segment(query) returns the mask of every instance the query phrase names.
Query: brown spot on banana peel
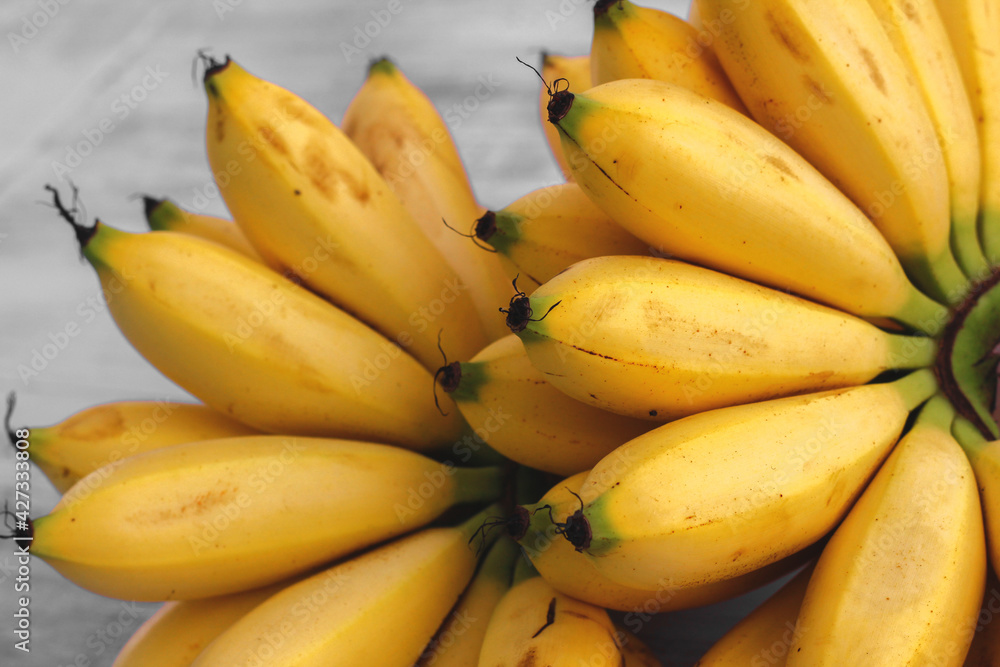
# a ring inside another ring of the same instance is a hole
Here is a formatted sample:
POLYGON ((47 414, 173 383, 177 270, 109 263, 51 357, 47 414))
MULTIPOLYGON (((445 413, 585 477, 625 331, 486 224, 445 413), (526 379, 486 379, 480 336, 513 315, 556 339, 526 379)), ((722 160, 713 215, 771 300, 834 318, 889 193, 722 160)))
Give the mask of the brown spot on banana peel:
POLYGON ((531 638, 533 639, 538 637, 541 633, 555 622, 557 598, 553 597, 549 603, 546 615, 546 622, 531 638))
POLYGON ((536 667, 536 649, 533 647, 528 650, 518 662, 516 667, 536 667))
POLYGON ((871 51, 859 45, 860 53, 868 70, 869 76, 872 81, 883 94, 887 94, 885 79, 871 51))
POLYGON ((809 62, 808 54, 799 47, 791 36, 786 32, 778 19, 769 11, 766 16, 766 20, 770 25, 771 32, 796 60, 803 62, 809 62))

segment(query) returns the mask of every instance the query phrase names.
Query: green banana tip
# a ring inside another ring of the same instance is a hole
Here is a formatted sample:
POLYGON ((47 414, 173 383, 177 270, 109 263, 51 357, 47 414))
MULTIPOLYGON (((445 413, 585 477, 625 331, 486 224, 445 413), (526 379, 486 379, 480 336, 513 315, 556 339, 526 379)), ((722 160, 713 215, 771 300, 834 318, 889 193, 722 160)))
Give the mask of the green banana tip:
POLYGON ((612 6, 617 4, 621 4, 622 0, 598 0, 595 4, 593 10, 595 20, 607 15, 612 6))
POLYGON ((144 208, 144 215, 147 221, 150 222, 155 212, 160 206, 166 202, 166 198, 159 198, 159 199, 147 194, 141 195, 144 208))
POLYGON ((369 61, 368 70, 368 75, 377 74, 381 74, 390 75, 395 73, 397 69, 395 65, 389 57, 384 55, 379 57, 374 58, 369 61))
POLYGON ((539 322, 545 319, 561 302, 561 300, 551 305, 542 316, 537 318, 533 317, 534 313, 530 300, 526 293, 518 289, 516 284, 517 276, 512 283, 516 293, 511 299, 507 309, 499 308, 499 312, 506 314, 506 324, 513 333, 517 334, 525 330, 530 322, 539 322))
POLYGON ((70 182, 73 198, 69 208, 62 201, 58 188, 50 184, 45 184, 44 189, 52 194, 52 207, 56 209, 59 216, 73 227, 81 252, 95 234, 100 223, 96 219, 93 226, 87 227, 82 222, 85 214, 79 202, 79 189, 70 182))
POLYGON ((204 68, 202 79, 203 83, 208 86, 210 78, 215 75, 224 70, 232 61, 228 54, 224 55, 224 60, 220 61, 211 54, 210 49, 205 48, 197 50, 194 62, 192 66, 192 75, 195 75, 199 66, 204 68))
POLYGON ((559 78, 550 83, 546 81, 538 69, 517 57, 516 60, 533 71, 543 83, 550 98, 547 106, 548 118, 549 122, 556 124, 568 113, 573 103, 574 95, 569 92, 569 81, 564 78, 559 78))

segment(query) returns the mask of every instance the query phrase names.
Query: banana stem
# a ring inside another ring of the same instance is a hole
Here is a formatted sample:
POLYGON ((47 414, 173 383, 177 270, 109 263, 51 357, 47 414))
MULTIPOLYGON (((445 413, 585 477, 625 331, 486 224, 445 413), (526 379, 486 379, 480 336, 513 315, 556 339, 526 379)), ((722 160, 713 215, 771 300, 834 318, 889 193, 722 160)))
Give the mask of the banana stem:
POLYGON ((948 433, 955 418, 956 412, 954 408, 950 403, 945 395, 940 391, 927 401, 921 409, 917 419, 917 424, 929 426, 938 428, 948 433))
POLYGON ((905 377, 895 381, 894 385, 910 411, 914 410, 937 392, 939 388, 937 380, 933 372, 929 369, 922 369, 909 374, 905 377))
POLYGON ((987 444, 988 442, 976 426, 970 421, 958 415, 954 420, 952 424, 951 431, 953 436, 963 448, 970 459, 974 458, 987 444))

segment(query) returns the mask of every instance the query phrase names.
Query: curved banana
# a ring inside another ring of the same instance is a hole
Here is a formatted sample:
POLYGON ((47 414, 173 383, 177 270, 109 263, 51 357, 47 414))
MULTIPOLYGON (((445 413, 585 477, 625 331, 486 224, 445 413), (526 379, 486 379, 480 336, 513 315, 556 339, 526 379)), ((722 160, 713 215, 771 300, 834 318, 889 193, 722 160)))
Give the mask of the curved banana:
POLYGON ((579 401, 626 416, 663 421, 721 407, 820 390, 862 384, 891 368, 920 368, 933 364, 936 346, 932 339, 889 334, 844 313, 707 269, 659 257, 598 257, 575 264, 528 296, 519 296, 512 300, 507 322, 523 341, 530 360, 551 384, 579 401))
POLYGON ((436 367, 440 359, 437 336, 443 329, 443 345, 457 356, 469 357, 488 342, 470 294, 377 171, 345 135, 321 113, 293 93, 254 76, 228 59, 206 69, 204 83, 208 98, 207 145, 209 161, 228 208, 253 245, 276 271, 288 273, 408 350, 428 368, 436 367))
POLYGON ((663 577, 654 588, 636 588, 620 584, 608 578, 568 541, 557 534, 554 526, 548 518, 546 506, 580 508, 581 497, 577 495, 590 471, 584 471, 556 485, 535 504, 538 508, 519 542, 535 568, 553 588, 571 597, 599 606, 626 612, 624 619, 629 624, 646 614, 669 612, 704 606, 737 597, 786 575, 818 555, 818 550, 810 547, 771 564, 733 578, 678 586, 669 574, 663 577))
POLYGON ((793 641, 801 630, 798 620, 798 615, 813 569, 813 565, 805 568, 718 640, 695 665, 695 667, 785 667, 788 652, 793 641))
POLYGON ((189 212, 182 209, 176 204, 168 199, 158 199, 148 196, 143 196, 145 219, 152 231, 172 231, 190 234, 216 242, 263 264, 263 259, 250 243, 240 228, 233 221, 213 216, 189 212))
POLYGON ((495 305, 509 295, 509 279, 496 257, 481 251, 466 239, 446 227, 443 220, 453 225, 478 218, 483 212, 474 195, 464 166, 447 126, 431 101, 386 57, 371 63, 365 83, 348 106, 341 125, 344 132, 369 159, 460 279, 474 302, 487 333, 492 341, 507 333, 496 316, 495 305))
POLYGON ((288 586, 291 582, 281 582, 271 586, 223 596, 202 599, 167 602, 133 634, 118 654, 112 667, 189 667, 205 647, 240 618, 271 596, 288 586))
POLYGON ((995 571, 1000 570, 1000 441, 987 441, 972 423, 963 418, 958 418, 953 425, 952 433, 965 451, 974 471, 981 500, 990 559, 995 571))
MULTIPOLYGON (((590 55, 570 56, 563 56, 547 53, 542 53, 542 78, 550 85, 558 79, 565 79, 574 90, 585 90, 591 87, 591 74, 590 55)), ((540 88, 539 106, 542 129, 551 152, 566 180, 573 181, 573 173, 561 148, 558 130, 548 120, 547 106, 550 98, 546 85, 540 88)))
POLYGON ((868 0, 870 4, 908 70, 916 80, 936 132, 946 166, 950 192, 951 248, 959 264, 969 279, 980 279, 989 274, 989 265, 979 244, 977 223, 980 185, 980 150, 976 124, 957 60, 946 30, 933 0, 868 0))
POLYGON ((933 298, 946 303, 959 303, 968 288, 968 282, 951 253, 948 175, 933 124, 919 90, 867 0, 844 0, 835 4, 821 0, 697 0, 703 22, 719 24, 721 33, 714 44, 717 57, 755 119, 812 163, 858 205, 880 229, 912 279, 933 298))
POLYGON ((927 402, 914 426, 893 451, 829 542, 817 563, 799 613, 800 630, 789 650, 787 666, 817 667, 870 664, 903 665, 927 664, 961 667, 969 649, 977 623, 985 585, 987 563, 982 514, 973 470, 950 432, 954 411, 942 395, 927 402))
MULTIPOLYGON (((814 543, 838 523, 895 444, 911 411, 936 391, 937 383, 931 370, 922 370, 894 382, 830 391, 710 411, 662 426, 625 444, 594 467, 581 486, 579 501, 553 506, 550 522, 609 579, 630 587, 655 589, 665 578, 679 588, 728 579, 773 563, 814 543)), ((532 512, 541 505, 526 506, 532 512)))
POLYGON ((621 79, 652 79, 670 82, 723 103, 741 113, 748 114, 746 108, 731 85, 713 52, 700 44, 698 30, 684 20, 665 11, 633 4, 628 0, 599 0, 594 7, 594 31, 591 49, 591 78, 593 86, 621 79))
POLYGON ((384 667, 409 667, 413 665, 472 577, 478 558, 470 543, 483 520, 499 508, 493 506, 458 527, 426 529, 340 563, 278 593, 236 622, 199 656, 191 667, 279 665, 286 667, 352 667, 369 664, 384 667))
POLYGON ((609 82, 578 95, 563 91, 552 97, 550 119, 559 128, 566 157, 573 168, 575 180, 600 208, 634 235, 664 253, 813 299, 864 317, 888 317, 934 335, 947 321, 947 311, 914 288, 884 237, 849 199, 794 150, 750 119, 720 103, 669 83, 640 79, 609 82))
POLYGON ((622 659, 621 667, 663 667, 662 663, 656 656, 650 647, 628 629, 617 622, 615 625, 618 638, 618 644, 622 659))
POLYGON ((60 493, 64 493, 83 477, 103 466, 116 463, 129 456, 173 445, 211 439, 256 434, 255 430, 204 405, 164 401, 120 401, 87 408, 50 427, 30 427, 30 460, 41 469, 60 493))
POLYGON ((595 205, 575 182, 544 187, 527 194, 502 209, 488 212, 476 222, 476 235, 479 240, 489 245, 509 261, 510 279, 517 278, 519 289, 526 292, 532 291, 572 264, 587 258, 608 255, 634 255, 649 254, 649 246, 628 232, 595 205))
POLYGON ((469 425, 484 435, 486 443, 508 458, 523 465, 565 476, 588 469, 621 444, 655 427, 650 422, 622 416, 592 407, 567 396, 551 385, 531 363, 518 336, 509 335, 493 343, 467 362, 455 362, 440 369, 437 375, 441 388, 451 396, 469 425))
POLYGON ((261 431, 388 441, 419 449, 437 448, 457 440, 464 426, 453 410, 443 417, 433 403, 431 375, 414 359, 361 322, 258 263, 210 241, 174 232, 126 233, 99 223, 93 228, 76 227, 82 250, 97 272, 105 291, 110 313, 130 343, 162 373, 208 405, 261 431))
POLYGON ((605 610, 562 594, 554 589, 541 577, 533 576, 516 583, 503 597, 490 619, 478 663, 479 667, 522 667, 526 665, 549 665, 556 667, 597 664, 606 665, 621 665, 623 660, 619 646, 618 632, 605 610))
POLYGON ((414 667, 468 667, 477 663, 490 618, 494 610, 510 587, 515 562, 520 555, 516 543, 509 539, 501 538, 494 545, 484 559, 472 581, 433 639, 424 650, 414 667))
POLYGON ((422 525, 457 503, 494 499, 500 492, 499 468, 456 468, 403 449, 366 442, 283 436, 249 436, 178 445, 133 456, 116 465, 97 469, 68 491, 50 514, 34 520, 31 552, 82 587, 108 597, 149 601, 211 597, 267 585, 422 525))
POLYGON ((936 0, 936 4, 946 28, 965 83, 965 87, 977 126, 981 159, 981 185, 979 207, 979 233, 984 252, 993 265, 1000 265, 1000 110, 1000 53, 996 48, 996 37, 1000 32, 1000 12, 991 0, 936 0))

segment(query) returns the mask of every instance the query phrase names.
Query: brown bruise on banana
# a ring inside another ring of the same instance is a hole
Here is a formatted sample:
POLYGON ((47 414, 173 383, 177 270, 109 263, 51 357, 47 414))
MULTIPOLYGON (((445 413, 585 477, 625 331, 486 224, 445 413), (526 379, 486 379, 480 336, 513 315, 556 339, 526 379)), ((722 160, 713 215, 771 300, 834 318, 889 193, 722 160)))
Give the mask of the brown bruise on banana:
POLYGON ((142 508, 122 518, 124 521, 139 526, 146 526, 159 524, 177 520, 190 516, 201 516, 229 502, 238 495, 240 489, 239 485, 232 485, 224 488, 208 491, 197 495, 178 507, 155 509, 151 508, 147 509, 142 508))
POLYGON ((869 77, 875 85, 883 94, 887 94, 886 83, 885 78, 877 64, 871 50, 859 45, 859 52, 868 70, 869 77))
POLYGON ((794 40, 784 29, 780 20, 775 16, 773 12, 768 11, 765 18, 770 27, 771 32, 796 60, 805 63, 809 62, 809 56, 794 40))

